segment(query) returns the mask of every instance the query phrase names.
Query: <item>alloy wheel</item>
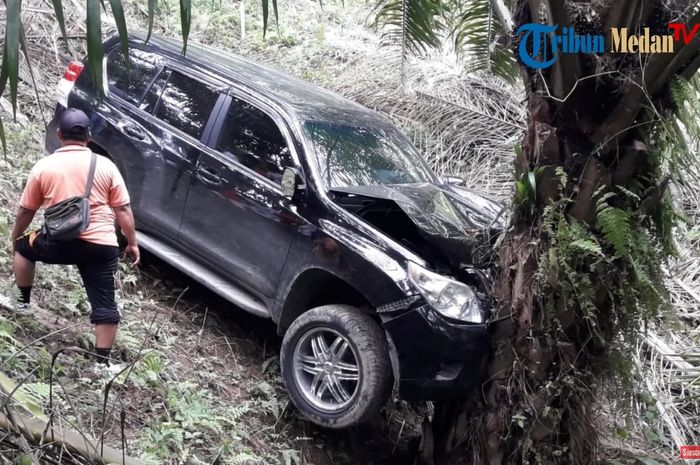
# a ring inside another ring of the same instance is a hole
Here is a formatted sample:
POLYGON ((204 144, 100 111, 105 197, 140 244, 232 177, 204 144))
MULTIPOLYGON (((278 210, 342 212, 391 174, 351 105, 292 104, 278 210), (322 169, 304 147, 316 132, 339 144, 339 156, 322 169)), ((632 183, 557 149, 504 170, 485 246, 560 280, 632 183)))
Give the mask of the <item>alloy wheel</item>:
POLYGON ((359 363, 359 358, 347 338, 336 331, 329 328, 317 327, 308 331, 300 338, 295 347, 293 355, 293 363, 294 379, 301 393, 310 404, 325 412, 332 413, 341 411, 349 405, 358 394, 361 378, 359 363))

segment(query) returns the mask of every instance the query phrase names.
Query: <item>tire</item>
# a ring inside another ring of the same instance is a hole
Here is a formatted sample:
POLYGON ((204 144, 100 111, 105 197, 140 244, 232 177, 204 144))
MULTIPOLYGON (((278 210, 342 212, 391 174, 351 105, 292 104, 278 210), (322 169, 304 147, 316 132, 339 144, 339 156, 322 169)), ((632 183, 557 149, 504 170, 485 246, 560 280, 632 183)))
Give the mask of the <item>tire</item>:
POLYGON ((346 305, 326 305, 309 310, 298 317, 287 330, 281 346, 281 370, 290 398, 299 411, 313 423, 327 428, 340 429, 364 423, 378 414, 389 398, 392 387, 392 374, 387 340, 380 325, 370 317, 354 307, 346 305))

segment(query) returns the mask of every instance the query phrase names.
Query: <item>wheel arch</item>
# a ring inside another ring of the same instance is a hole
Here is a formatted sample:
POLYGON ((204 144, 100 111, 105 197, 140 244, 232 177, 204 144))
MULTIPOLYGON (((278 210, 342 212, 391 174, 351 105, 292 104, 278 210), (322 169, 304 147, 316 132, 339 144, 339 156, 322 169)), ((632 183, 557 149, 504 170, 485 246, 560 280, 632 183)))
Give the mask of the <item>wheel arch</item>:
POLYGON ((93 139, 89 141, 87 146, 92 152, 105 157, 106 158, 117 166, 117 168, 120 172, 125 181, 127 180, 127 174, 121 165, 117 164, 117 160, 110 154, 108 150, 103 147, 103 145, 93 139))
POLYGON ((112 157, 111 156, 106 149, 104 149, 101 145, 97 143, 93 140, 89 140, 87 147, 93 152, 99 155, 105 156, 106 157, 112 161, 113 161, 112 157))
POLYGON ((281 336, 298 316, 311 309, 319 306, 333 304, 342 304, 351 305, 365 311, 370 314, 375 314, 375 308, 368 297, 357 288, 346 280, 327 270, 320 268, 311 268, 305 270, 298 275, 291 285, 284 299, 278 323, 278 331, 281 336))

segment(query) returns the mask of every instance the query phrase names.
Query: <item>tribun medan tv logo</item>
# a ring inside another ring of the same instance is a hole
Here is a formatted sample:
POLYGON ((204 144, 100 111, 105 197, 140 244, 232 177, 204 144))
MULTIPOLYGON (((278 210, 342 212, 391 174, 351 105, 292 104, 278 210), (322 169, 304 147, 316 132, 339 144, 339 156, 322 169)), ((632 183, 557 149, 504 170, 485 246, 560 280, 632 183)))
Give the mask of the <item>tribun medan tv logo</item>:
POLYGON ((639 35, 631 33, 629 28, 610 28, 609 41, 607 45, 605 35, 588 34, 578 35, 572 27, 563 27, 559 33, 559 26, 533 23, 529 23, 521 26, 516 32, 516 37, 519 37, 518 50, 519 57, 525 65, 537 69, 548 68, 556 62, 559 53, 569 54, 578 53, 588 53, 601 54, 607 51, 614 54, 619 53, 647 54, 668 53, 674 53, 681 43, 687 45, 700 30, 700 23, 688 28, 684 23, 668 23, 668 34, 652 34, 650 28, 644 28, 639 35))

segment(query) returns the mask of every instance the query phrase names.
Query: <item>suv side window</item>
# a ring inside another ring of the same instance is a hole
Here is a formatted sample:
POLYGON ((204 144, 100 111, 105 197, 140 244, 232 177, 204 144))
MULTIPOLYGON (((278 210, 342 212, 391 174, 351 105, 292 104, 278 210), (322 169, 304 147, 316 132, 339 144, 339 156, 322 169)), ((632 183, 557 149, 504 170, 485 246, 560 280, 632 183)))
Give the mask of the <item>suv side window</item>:
POLYGON ((201 137, 207 121, 219 95, 215 89, 203 83, 187 77, 176 71, 172 71, 155 109, 155 116, 159 119, 199 140, 201 137))
POLYGON ((153 79, 162 68, 165 62, 164 58, 158 55, 133 48, 129 48, 129 62, 127 66, 122 49, 118 46, 109 53, 107 63, 107 74, 110 92, 111 91, 130 102, 136 104, 140 101, 144 93, 153 79))
POLYGON ((158 76, 153 83, 144 97, 139 106, 141 110, 152 113, 156 106, 167 83, 171 73, 171 69, 164 69, 158 76))
POLYGON ((256 172, 280 184, 284 168, 292 165, 289 148, 277 125, 271 117, 256 107, 239 99, 233 98, 224 122, 216 149, 256 172))

